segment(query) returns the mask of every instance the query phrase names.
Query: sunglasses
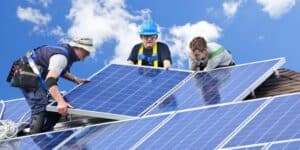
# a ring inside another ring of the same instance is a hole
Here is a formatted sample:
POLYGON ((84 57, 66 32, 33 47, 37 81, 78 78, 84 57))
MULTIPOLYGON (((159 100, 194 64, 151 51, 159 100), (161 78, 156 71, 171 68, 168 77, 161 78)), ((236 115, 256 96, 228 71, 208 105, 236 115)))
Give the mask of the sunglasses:
POLYGON ((148 40, 147 39, 153 40, 157 38, 157 35, 141 35, 141 38, 148 40))

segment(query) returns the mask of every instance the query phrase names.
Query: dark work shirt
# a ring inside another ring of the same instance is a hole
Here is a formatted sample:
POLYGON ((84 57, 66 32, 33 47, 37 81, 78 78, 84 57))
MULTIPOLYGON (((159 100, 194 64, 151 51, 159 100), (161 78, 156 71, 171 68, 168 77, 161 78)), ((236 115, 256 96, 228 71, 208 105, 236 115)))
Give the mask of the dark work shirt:
MULTIPOLYGON (((172 63, 170 51, 167 45, 161 42, 157 42, 157 46, 158 64, 159 67, 163 67, 163 62, 164 60, 168 60, 172 63)), ((137 64, 138 60, 138 56, 139 50, 141 46, 142 43, 138 43, 140 44, 136 44, 132 49, 130 55, 127 60, 131 60, 134 64, 137 64)), ((153 52, 152 48, 144 48, 143 52, 145 56, 150 57, 151 57, 153 52)), ((148 62, 144 60, 142 61, 142 65, 149 66, 154 66, 150 63, 152 62, 148 62)))

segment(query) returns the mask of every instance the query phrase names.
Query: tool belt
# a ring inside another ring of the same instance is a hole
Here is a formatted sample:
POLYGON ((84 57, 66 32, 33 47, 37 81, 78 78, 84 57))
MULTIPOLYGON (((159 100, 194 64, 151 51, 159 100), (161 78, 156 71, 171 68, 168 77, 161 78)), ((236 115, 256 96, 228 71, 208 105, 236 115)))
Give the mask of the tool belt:
POLYGON ((7 82, 9 82, 12 87, 16 87, 25 89, 29 90, 33 90, 37 89, 38 86, 39 88, 39 81, 38 76, 34 73, 29 64, 26 58, 27 57, 22 57, 22 58, 15 61, 14 62, 7 77, 7 82))

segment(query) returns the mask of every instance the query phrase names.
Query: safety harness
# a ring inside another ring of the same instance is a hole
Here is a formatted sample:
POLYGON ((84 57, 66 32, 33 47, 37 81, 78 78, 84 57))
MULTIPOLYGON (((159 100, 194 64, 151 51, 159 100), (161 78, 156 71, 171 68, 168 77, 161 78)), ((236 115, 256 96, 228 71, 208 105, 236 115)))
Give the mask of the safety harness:
POLYGON ((158 62, 157 47, 157 43, 155 43, 152 49, 152 56, 149 57, 149 56, 144 55, 144 47, 142 43, 140 49, 139 47, 138 56, 138 65, 141 66, 142 64, 142 62, 143 60, 148 62, 149 64, 153 65, 153 67, 157 68, 158 66, 158 62))
MULTIPOLYGON (((35 50, 31 50, 27 52, 26 55, 29 65, 34 73, 36 74, 42 87, 47 91, 48 91, 47 84, 46 86, 45 79, 44 81, 39 70, 37 66, 34 61, 36 59, 36 55, 35 50)), ((68 56, 70 55, 68 50, 64 47, 56 46, 43 46, 46 47, 59 49, 61 50, 68 56)), ((42 68, 42 72, 46 70, 46 68, 42 68)))

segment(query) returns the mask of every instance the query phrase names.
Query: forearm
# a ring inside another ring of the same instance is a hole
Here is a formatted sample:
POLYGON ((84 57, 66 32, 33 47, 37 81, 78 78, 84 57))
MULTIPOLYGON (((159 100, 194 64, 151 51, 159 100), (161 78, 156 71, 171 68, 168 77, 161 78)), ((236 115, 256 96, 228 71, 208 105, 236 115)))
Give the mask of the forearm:
POLYGON ((61 94, 59 89, 57 85, 53 85, 55 86, 51 86, 48 90, 49 90, 49 92, 54 99, 57 103, 61 103, 65 102, 65 101, 62 95, 61 94))
POLYGON ((65 73, 63 77, 68 80, 73 82, 76 83, 76 77, 70 73, 66 72, 68 73, 65 73))

